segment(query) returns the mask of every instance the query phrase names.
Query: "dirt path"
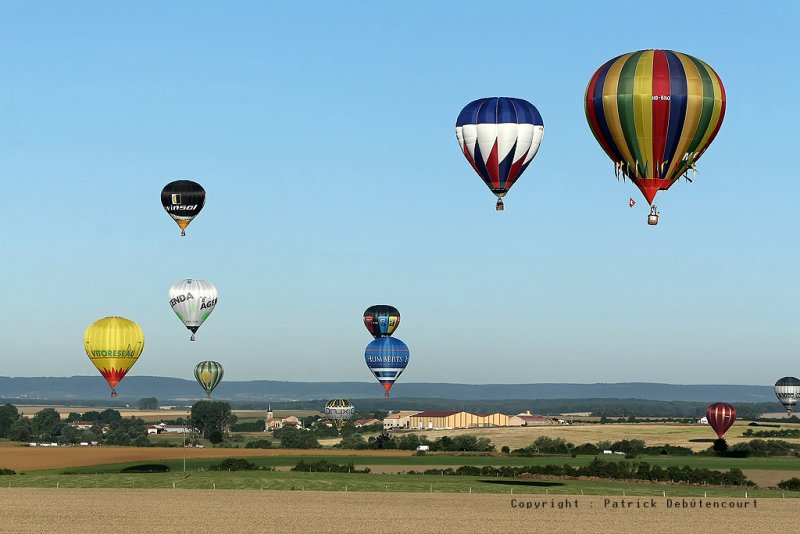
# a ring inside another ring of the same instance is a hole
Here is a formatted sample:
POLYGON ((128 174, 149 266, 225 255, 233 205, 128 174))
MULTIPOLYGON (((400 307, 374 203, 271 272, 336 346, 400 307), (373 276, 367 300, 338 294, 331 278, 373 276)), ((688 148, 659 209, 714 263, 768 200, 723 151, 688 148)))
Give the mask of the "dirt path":
POLYGON ((212 490, 0 489, 0 532, 17 534, 38 533, 62 529, 67 525, 70 532, 106 534, 111 531, 133 533, 171 532, 196 534, 201 523, 204 532, 229 532, 336 533, 347 532, 436 533, 455 532, 466 533, 550 532, 569 533, 671 533, 777 531, 794 522, 800 502, 792 499, 658 499, 629 498, 630 507, 620 508, 620 498, 580 497, 536 499, 494 495, 403 493, 349 493, 212 490), (191 510, 199 514, 190 520, 177 520, 191 510), (94 513, 87 513, 87 502, 101 507, 94 513), (696 508, 676 508, 675 503, 690 506, 693 502, 696 508), (637 504, 651 506, 656 508, 636 508, 637 504), (706 504, 726 508, 705 508, 706 504))

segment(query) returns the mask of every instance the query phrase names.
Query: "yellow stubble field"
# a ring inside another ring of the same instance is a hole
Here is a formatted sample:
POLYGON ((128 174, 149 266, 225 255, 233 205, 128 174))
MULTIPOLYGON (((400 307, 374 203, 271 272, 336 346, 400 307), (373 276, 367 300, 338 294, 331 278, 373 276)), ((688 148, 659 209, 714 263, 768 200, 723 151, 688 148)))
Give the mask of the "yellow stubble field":
MULTIPOLYGON (((520 427, 480 428, 449 430, 414 430, 413 432, 426 435, 428 439, 432 440, 442 436, 452 436, 466 434, 471 434, 490 439, 498 449, 505 445, 513 449, 525 447, 541 436, 564 439, 576 445, 606 441, 612 442, 624 439, 643 439, 648 446, 658 446, 666 444, 688 447, 695 451, 705 450, 711 446, 711 441, 717 437, 713 430, 707 425, 699 424, 694 425, 661 423, 632 423, 630 424, 591 424, 551 425, 520 427)), ((742 433, 749 428, 746 421, 738 422, 724 435, 729 445, 749 441, 753 437, 742 437, 742 433)), ((800 428, 798 424, 785 424, 780 428, 800 428)))
POLYGON ((88 534, 115 532, 138 533, 166 532, 177 533, 214 532, 261 533, 265 532, 298 533, 386 532, 395 533, 499 533, 522 532, 596 533, 632 534, 644 532, 673 534, 709 532, 784 531, 786 526, 794 523, 800 504, 796 499, 679 499, 651 498, 549 497, 473 494, 383 493, 219 490, 34 489, 0 488, 0 532, 21 534, 48 532, 60 528, 88 534), (724 503, 726 508, 682 508, 692 502, 698 505, 724 503))

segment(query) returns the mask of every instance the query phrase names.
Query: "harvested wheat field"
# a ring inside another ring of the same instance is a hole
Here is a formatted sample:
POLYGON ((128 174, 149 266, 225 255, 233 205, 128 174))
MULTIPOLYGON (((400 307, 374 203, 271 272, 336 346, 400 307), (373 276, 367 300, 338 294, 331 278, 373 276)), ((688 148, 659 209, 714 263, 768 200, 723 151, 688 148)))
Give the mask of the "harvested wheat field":
POLYGON ((674 533, 766 531, 783 529, 782 525, 792 524, 800 503, 792 499, 701 499, 627 498, 632 507, 612 508, 612 504, 622 502, 620 498, 580 497, 535 499, 496 495, 348 493, 259 491, 188 490, 0 489, 0 531, 7 533, 41 533, 67 526, 70 532, 90 533, 167 531, 176 533, 223 532, 339 533, 344 532, 439 533, 451 532, 472 533, 546 532, 615 533, 665 532, 674 533), (87 503, 99 503, 103 508, 87 514, 87 503), (675 508, 676 504, 695 504, 695 508, 675 508), (708 504, 725 508, 696 508, 708 504), (636 508, 638 502, 655 508, 636 508))
MULTIPOLYGON (((708 425, 664 424, 634 423, 636 424, 586 424, 513 427, 477 428, 450 430, 419 430, 414 432, 425 435, 431 440, 445 435, 450 436, 462 434, 470 434, 489 438, 498 449, 506 444, 512 449, 525 447, 541 435, 555 438, 562 438, 576 445, 606 441, 612 442, 624 439, 640 439, 645 441, 648 446, 657 446, 667 444, 688 447, 696 451, 705 450, 711 446, 711 441, 717 437, 708 425)), ((747 422, 737 423, 727 433, 725 437, 729 445, 749 441, 753 437, 740 437, 747 428, 747 422)), ((782 425, 782 428, 799 428, 795 425, 782 425)))
MULTIPOLYGON (((9 447, 3 449, 1 467, 18 471, 40 470, 108 464, 159 460, 180 459, 184 458, 184 448, 96 447, 56 447, 52 448, 32 447, 9 447)), ((320 455, 320 449, 264 449, 186 448, 186 459, 205 458, 225 458, 233 455, 241 457, 280 456, 290 455, 295 456, 320 455)), ((412 456, 412 451, 377 451, 325 450, 325 456, 412 456)))

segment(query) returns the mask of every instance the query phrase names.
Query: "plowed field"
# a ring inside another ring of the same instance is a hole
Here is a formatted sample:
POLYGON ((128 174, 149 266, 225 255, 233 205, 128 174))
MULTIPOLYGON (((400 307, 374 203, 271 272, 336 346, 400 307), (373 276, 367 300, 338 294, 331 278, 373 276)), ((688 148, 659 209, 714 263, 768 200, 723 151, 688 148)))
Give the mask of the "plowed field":
POLYGON ((622 499, 597 497, 542 498, 460 494, 323 492, 190 490, 42 489, 0 489, 0 531, 6 533, 41 533, 62 529, 89 534, 115 532, 137 533, 168 532, 174 533, 225 532, 339 533, 343 532, 442 533, 448 532, 473 533, 546 532, 573 533, 615 533, 668 532, 672 534, 706 532, 785 531, 785 525, 793 525, 800 502, 793 499, 701 499, 627 498, 631 506, 619 507, 622 499), (705 508, 706 503, 717 506, 725 504, 726 508, 705 508), (695 503, 695 508, 674 507, 685 504, 695 503), (651 506, 656 508, 637 508, 637 504, 651 506), (187 518, 187 510, 195 512, 187 518))

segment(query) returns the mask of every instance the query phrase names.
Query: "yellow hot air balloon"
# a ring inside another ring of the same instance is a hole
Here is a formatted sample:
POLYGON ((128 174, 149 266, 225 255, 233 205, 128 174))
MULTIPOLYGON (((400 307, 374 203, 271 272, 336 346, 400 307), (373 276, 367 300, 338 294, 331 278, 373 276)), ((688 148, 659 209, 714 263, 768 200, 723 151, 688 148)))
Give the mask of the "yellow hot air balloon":
POLYGON ((144 349, 144 335, 142 329, 134 322, 121 317, 106 317, 91 324, 87 329, 84 335, 84 347, 87 355, 106 380, 112 389, 111 397, 117 397, 115 387, 122 379, 136 362, 144 349))

